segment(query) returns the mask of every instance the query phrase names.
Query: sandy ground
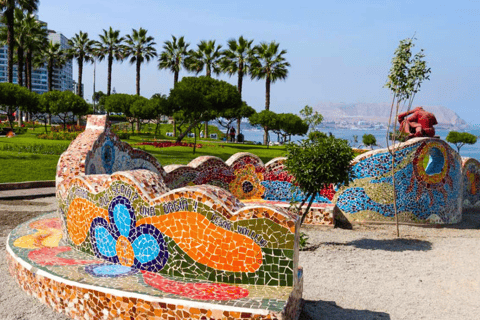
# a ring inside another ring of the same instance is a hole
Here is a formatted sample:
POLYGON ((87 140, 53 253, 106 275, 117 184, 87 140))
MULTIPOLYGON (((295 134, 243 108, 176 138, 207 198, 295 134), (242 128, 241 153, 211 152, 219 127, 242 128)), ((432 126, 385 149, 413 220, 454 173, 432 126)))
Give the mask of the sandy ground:
MULTIPOLYGON (((332 229, 304 229, 309 237, 307 250, 300 253, 300 260, 304 270, 304 294, 305 304, 301 319, 480 319, 480 214, 466 214, 462 223, 453 227, 439 228, 400 227, 401 238, 396 239, 394 226, 354 226, 354 230, 332 229)), ((5 257, 5 244, 7 235, 15 226, 44 212, 52 212, 56 207, 54 197, 32 200, 0 201, 0 319, 50 320, 66 318, 23 292, 8 273, 5 257)))

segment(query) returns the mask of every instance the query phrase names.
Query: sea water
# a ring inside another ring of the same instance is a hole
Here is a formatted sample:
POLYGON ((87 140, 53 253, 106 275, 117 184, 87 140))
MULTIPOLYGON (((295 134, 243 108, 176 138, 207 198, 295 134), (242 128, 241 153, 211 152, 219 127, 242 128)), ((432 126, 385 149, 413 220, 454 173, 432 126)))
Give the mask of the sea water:
MULTIPOLYGON (((326 129, 324 128, 319 130, 327 134, 332 133, 335 137, 348 140, 350 145, 353 147, 358 147, 362 145, 362 136, 365 134, 373 134, 375 137, 378 145, 384 149, 386 146, 386 130, 362 129, 358 130, 344 129, 326 129), (358 142, 354 143, 354 134, 358 137, 358 142)), ((467 144, 460 148, 460 153, 462 157, 471 157, 480 160, 480 138, 478 138, 478 142, 472 146, 467 144)), ((264 130, 252 129, 254 130, 242 130, 246 141, 251 141, 262 142, 264 130)), ((445 140, 450 130, 437 129, 436 133, 441 139, 445 140)), ((464 131, 480 137, 480 128, 478 128, 464 131)), ((277 141, 277 135, 270 131, 270 141, 275 142, 277 141)), ((292 141, 298 141, 306 138, 305 136, 292 136, 292 141)), ((453 149, 456 150, 458 149, 452 144, 450 144, 453 149)), ((380 147, 373 147, 376 149, 380 147)))

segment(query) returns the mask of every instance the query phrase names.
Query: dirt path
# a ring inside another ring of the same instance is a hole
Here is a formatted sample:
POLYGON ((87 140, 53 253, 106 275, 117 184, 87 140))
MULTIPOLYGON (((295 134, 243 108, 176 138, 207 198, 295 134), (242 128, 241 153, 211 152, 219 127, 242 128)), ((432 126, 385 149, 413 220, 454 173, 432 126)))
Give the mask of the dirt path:
POLYGON ((305 279, 303 296, 306 301, 303 316, 307 319, 480 319, 480 214, 466 214, 462 223, 454 227, 438 228, 400 227, 401 239, 396 239, 394 226, 358 226, 351 230, 336 229, 319 231, 309 230, 304 231, 309 235, 309 251, 302 251, 300 255, 301 264, 304 268, 305 279))
MULTIPOLYGON (((300 263, 304 268, 304 293, 305 305, 301 319, 480 319, 480 214, 466 214, 461 225, 444 228, 424 228, 401 226, 401 239, 396 239, 393 226, 356 226, 353 230, 333 229, 314 230, 310 229, 303 230, 309 235, 309 251, 300 252, 300 263)), ((23 292, 9 274, 5 259, 5 244, 8 233, 19 224, 45 212, 50 212, 56 209, 55 197, 18 201, 0 201, 0 319, 51 320, 66 318, 23 292)))

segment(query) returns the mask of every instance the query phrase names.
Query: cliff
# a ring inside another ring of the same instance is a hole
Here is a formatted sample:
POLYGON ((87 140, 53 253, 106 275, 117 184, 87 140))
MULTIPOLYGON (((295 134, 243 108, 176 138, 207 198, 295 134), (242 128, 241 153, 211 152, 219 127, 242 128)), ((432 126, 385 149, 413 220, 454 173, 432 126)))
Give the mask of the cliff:
MULTIPOLYGON (((334 121, 337 125, 343 122, 350 123, 355 123, 359 121, 364 121, 374 123, 388 124, 388 120, 390 112, 390 103, 353 103, 349 104, 343 103, 335 103, 327 102, 318 104, 312 108, 324 116, 324 122, 330 122, 334 121)), ((426 110, 434 114, 438 122, 437 127, 454 128, 458 128, 459 129, 468 127, 468 124, 453 111, 443 106, 421 106, 426 110)), ((418 106, 419 105, 413 105, 412 109, 418 106)), ((398 111, 401 112, 406 111, 406 109, 398 111)))

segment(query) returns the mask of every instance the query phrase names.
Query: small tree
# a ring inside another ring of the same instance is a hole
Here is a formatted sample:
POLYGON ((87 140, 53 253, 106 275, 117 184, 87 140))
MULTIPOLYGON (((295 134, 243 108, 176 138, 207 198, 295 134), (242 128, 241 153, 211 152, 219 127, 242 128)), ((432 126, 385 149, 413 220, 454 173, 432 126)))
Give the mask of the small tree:
POLYGON ((466 144, 474 145, 477 141, 477 137, 474 135, 467 132, 462 132, 450 131, 446 137, 446 141, 452 144, 454 144, 457 148, 459 154, 460 152, 460 148, 466 144))
POLYGON ((13 114, 18 107, 24 109, 29 107, 36 103, 36 96, 27 89, 16 84, 8 83, 0 83, 0 109, 6 112, 9 123, 11 128, 13 129, 14 116, 13 114))
MULTIPOLYGON (((230 108, 223 111, 218 114, 219 118, 217 120, 220 125, 226 129, 226 134, 228 137, 229 130, 235 120, 237 120, 237 124, 237 128, 240 128, 238 121, 241 121, 242 118, 248 118, 256 113, 255 109, 249 106, 243 100, 242 106, 237 109, 230 108)), ((241 133, 237 132, 237 135, 241 133)))
POLYGON ((384 87, 389 88, 392 92, 393 96, 386 139, 387 147, 391 156, 391 170, 393 189, 393 203, 397 232, 397 236, 399 236, 398 217, 398 212, 396 202, 395 160, 395 156, 396 148, 394 144, 397 137, 397 133, 396 124, 398 117, 400 107, 407 105, 407 111, 410 110, 414 97, 419 90, 422 82, 429 79, 430 68, 427 68, 426 63, 423 59, 425 56, 422 48, 412 59, 413 37, 399 41, 401 42, 395 52, 387 82, 384 87), (393 129, 390 135, 390 131, 393 119, 393 129), (391 139, 392 146, 390 149, 389 138, 391 139))
POLYGON ((259 126, 263 127, 265 131, 266 139, 264 137, 264 142, 268 147, 269 143, 269 136, 268 132, 273 129, 275 130, 279 130, 279 120, 278 115, 274 112, 267 110, 263 110, 262 112, 256 113, 249 117, 249 121, 252 126, 259 126))
POLYGON ((298 144, 291 143, 286 146, 287 152, 286 168, 295 178, 295 183, 305 196, 297 210, 301 215, 300 225, 302 224, 318 192, 332 184, 336 185, 341 184, 348 184, 353 178, 350 161, 354 159, 354 153, 346 140, 338 139, 333 136, 318 135, 318 139, 307 139, 298 144), (308 205, 302 214, 301 209, 308 200, 308 205))
POLYGON ((185 136, 189 132, 200 122, 209 121, 215 119, 223 112, 228 109, 237 109, 241 107, 242 103, 240 95, 235 87, 227 82, 203 76, 201 77, 185 77, 170 91, 170 95, 168 99, 176 120, 180 121, 180 127, 184 124, 188 124, 187 129, 179 135, 176 142, 180 142, 185 136))
POLYGON ((150 101, 149 101, 154 118, 153 118, 156 124, 154 137, 156 138, 157 136, 158 128, 161 121, 162 116, 170 116, 171 114, 171 110, 170 110, 167 98, 165 95, 158 94, 154 94, 150 99, 150 101))
POLYGON ((131 107, 135 101, 135 96, 127 94, 113 94, 105 98, 105 110, 110 113, 113 112, 123 113, 127 117, 127 121, 131 124, 132 133, 134 133, 134 124, 135 120, 136 120, 131 111, 131 107))
POLYGON ((316 126, 320 125, 323 120, 323 116, 319 113, 317 111, 313 112, 313 108, 307 105, 300 111, 300 113, 308 127, 309 130, 315 130, 316 126))
POLYGON ((363 141, 364 146, 368 147, 372 147, 377 145, 376 139, 374 135, 372 134, 364 134, 362 138, 362 143, 363 141))
POLYGON ((278 119, 277 126, 278 127, 273 129, 274 132, 282 136, 284 142, 286 142, 287 136, 291 139, 291 135, 298 135, 303 136, 308 132, 309 126, 306 122, 296 115, 291 113, 283 113, 277 115, 278 119))
POLYGON ((87 102, 81 97, 76 95, 70 91, 51 91, 46 93, 42 94, 42 103, 47 104, 42 108, 45 110, 49 110, 51 114, 56 115, 62 120, 63 124, 63 129, 66 130, 66 124, 70 119, 72 120, 75 115, 79 116, 84 115, 89 111, 89 106, 87 102))

